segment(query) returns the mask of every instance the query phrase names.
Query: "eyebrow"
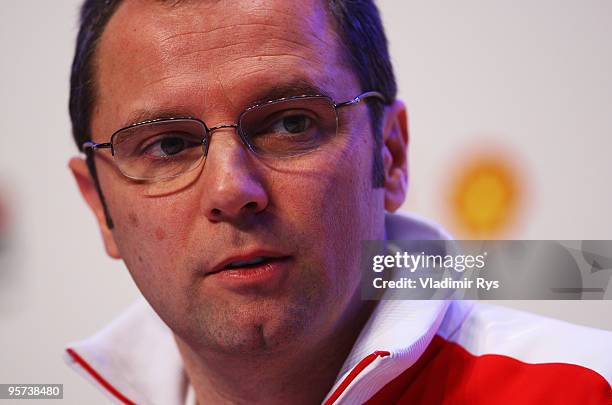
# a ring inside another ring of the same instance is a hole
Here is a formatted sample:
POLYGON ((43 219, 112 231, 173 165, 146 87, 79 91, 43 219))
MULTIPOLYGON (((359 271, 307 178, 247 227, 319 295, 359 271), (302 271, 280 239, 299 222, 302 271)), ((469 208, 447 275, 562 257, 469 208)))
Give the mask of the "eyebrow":
POLYGON ((137 110, 131 113, 121 126, 122 129, 139 123, 161 119, 184 117, 193 117, 193 114, 189 113, 187 109, 173 108, 164 108, 146 109, 147 108, 137 110))
POLYGON ((271 88, 265 89, 256 94, 249 106, 263 103, 283 98, 306 95, 327 95, 324 91, 313 83, 307 80, 299 79, 289 82, 280 84, 271 88))
MULTIPOLYGON (((244 105, 245 109, 256 105, 283 98, 306 95, 326 95, 324 91, 313 83, 307 80, 299 79, 277 85, 273 87, 264 89, 254 93, 249 102, 244 105)), ((173 107, 171 108, 146 108, 137 110, 131 113, 126 121, 122 124, 120 128, 128 127, 135 124, 153 120, 183 117, 194 117, 194 114, 188 109, 184 107, 173 107)))

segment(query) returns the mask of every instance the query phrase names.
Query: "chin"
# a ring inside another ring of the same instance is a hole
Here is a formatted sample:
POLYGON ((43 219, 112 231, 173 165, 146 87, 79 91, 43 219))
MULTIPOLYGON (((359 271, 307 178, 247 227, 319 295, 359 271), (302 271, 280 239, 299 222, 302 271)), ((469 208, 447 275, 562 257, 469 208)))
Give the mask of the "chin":
POLYGON ((185 328, 179 328, 185 331, 180 334, 183 340, 196 350, 215 351, 227 354, 246 355, 269 354, 273 352, 280 352, 300 346, 312 333, 315 326, 319 306, 303 305, 278 301, 261 303, 255 302, 242 308, 233 307, 218 308, 197 314, 185 328))

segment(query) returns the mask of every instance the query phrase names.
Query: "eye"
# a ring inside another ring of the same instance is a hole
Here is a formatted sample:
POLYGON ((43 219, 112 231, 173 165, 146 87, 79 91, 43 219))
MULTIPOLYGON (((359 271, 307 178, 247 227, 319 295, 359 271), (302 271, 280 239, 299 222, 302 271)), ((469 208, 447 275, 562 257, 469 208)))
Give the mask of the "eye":
POLYGON ((306 116, 302 114, 297 114, 284 117, 272 124, 271 128, 273 132, 288 132, 291 134, 297 134, 305 131, 309 129, 312 125, 312 120, 306 116))
POLYGON ((167 158, 179 154, 189 148, 199 146, 202 144, 197 140, 193 139, 193 136, 177 134, 166 134, 156 138, 145 146, 142 151, 142 154, 151 156, 157 158, 167 158))
POLYGON ((287 115, 283 117, 272 123, 269 128, 270 132, 279 134, 286 133, 293 134, 297 134, 305 132, 311 128, 313 124, 312 119, 307 116, 303 114, 294 114, 290 115, 287 115))

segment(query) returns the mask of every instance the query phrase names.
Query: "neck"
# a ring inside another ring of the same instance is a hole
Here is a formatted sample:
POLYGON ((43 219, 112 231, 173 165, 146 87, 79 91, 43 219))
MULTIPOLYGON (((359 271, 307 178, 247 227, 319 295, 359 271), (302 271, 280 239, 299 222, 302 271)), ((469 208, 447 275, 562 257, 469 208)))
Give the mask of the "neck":
POLYGON ((188 378, 195 392, 199 404, 247 403, 252 404, 305 404, 320 403, 331 389, 342 366, 363 326, 373 310, 375 302, 361 302, 357 310, 340 325, 338 325, 330 335, 311 345, 293 345, 271 353, 239 354, 235 355, 208 351, 196 351, 178 337, 176 339, 188 378))

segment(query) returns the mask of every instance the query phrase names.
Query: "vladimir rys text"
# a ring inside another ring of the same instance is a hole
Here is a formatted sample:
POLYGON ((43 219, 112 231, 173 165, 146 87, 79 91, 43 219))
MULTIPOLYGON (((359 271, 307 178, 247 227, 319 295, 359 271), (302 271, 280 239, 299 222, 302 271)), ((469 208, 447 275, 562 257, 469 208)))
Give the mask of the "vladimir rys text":
POLYGON ((372 286, 376 289, 388 289, 463 290, 477 289, 489 291, 500 288, 500 282, 487 280, 482 277, 471 278, 470 276, 457 279, 451 276, 441 276, 445 273, 452 272, 466 274, 473 271, 480 273, 485 267, 486 252, 479 255, 436 255, 421 253, 416 254, 405 252, 392 254, 372 256, 372 269, 376 274, 385 271, 406 271, 411 274, 417 272, 415 277, 401 277, 388 280, 378 277, 372 279, 372 286))

